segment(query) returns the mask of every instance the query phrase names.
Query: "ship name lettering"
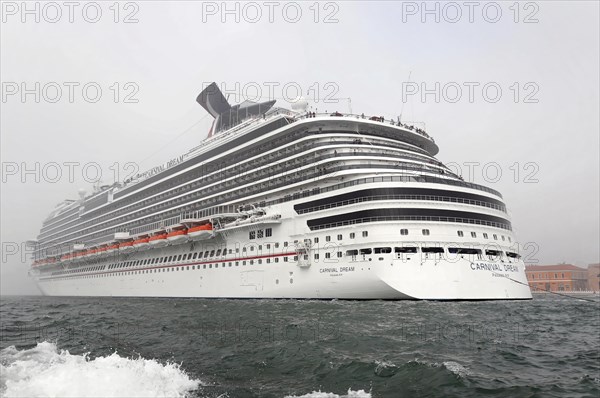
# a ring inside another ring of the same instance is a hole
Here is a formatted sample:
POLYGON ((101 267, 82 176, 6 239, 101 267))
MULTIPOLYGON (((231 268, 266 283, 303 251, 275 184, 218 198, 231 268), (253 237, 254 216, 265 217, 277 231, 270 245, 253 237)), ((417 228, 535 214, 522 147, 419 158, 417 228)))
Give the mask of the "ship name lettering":
POLYGON ((322 268, 321 270, 320 268, 320 273, 337 273, 338 271, 338 269, 336 268, 322 268))

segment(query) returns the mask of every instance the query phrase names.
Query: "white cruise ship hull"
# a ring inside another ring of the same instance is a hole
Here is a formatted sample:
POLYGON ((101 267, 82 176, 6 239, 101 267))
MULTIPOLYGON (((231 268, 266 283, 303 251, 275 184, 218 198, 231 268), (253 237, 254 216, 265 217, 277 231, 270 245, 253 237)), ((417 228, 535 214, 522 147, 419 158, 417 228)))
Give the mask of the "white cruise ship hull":
POLYGON ((231 107, 214 82, 202 91, 196 101, 215 118, 210 137, 184 155, 127 180, 96 188, 92 194, 60 203, 44 222, 38 238, 31 273, 43 294, 61 296, 114 296, 240 298, 473 300, 486 299, 531 299, 531 295, 510 216, 499 191, 466 181, 435 157, 439 149, 432 137, 419 128, 377 116, 330 114, 316 115, 300 103, 294 112, 274 107, 275 100, 259 103, 247 102, 231 107), (99 256, 76 257, 95 247, 111 247, 99 256), (200 226, 210 226, 211 231, 198 231, 200 226), (60 257, 74 257, 71 261, 59 261, 60 257), (147 237, 150 244, 137 247, 147 237))

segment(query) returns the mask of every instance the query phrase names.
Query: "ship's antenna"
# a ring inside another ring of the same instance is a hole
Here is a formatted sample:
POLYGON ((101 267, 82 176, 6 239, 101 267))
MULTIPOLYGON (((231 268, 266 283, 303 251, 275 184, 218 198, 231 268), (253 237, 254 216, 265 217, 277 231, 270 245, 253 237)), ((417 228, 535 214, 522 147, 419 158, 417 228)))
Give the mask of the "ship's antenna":
MULTIPOLYGON (((403 100, 402 104, 401 113, 400 111, 399 122, 400 120, 401 122, 403 113, 404 109, 405 103, 403 100)), ((412 71, 409 71, 408 82, 410 82, 411 78, 412 71)))

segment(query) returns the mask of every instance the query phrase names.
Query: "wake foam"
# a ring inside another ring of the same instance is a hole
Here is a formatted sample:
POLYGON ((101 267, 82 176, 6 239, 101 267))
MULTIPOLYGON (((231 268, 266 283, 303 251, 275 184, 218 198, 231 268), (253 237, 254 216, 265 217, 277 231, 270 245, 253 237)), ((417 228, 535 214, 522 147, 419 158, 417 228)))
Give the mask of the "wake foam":
POLYGON ((346 395, 339 395, 334 393, 330 393, 318 391, 314 391, 311 393, 299 396, 295 396, 289 395, 284 398, 371 398, 371 394, 362 390, 354 391, 349 389, 346 395))
POLYGON ((192 379, 176 364, 170 363, 164 365, 156 361, 142 358, 134 359, 120 357, 117 353, 104 357, 100 357, 90 360, 87 355, 72 355, 67 351, 62 350, 59 352, 55 343, 41 342, 35 348, 19 351, 13 346, 0 351, 0 396, 5 397, 153 397, 185 397, 200 386, 200 381, 192 379))

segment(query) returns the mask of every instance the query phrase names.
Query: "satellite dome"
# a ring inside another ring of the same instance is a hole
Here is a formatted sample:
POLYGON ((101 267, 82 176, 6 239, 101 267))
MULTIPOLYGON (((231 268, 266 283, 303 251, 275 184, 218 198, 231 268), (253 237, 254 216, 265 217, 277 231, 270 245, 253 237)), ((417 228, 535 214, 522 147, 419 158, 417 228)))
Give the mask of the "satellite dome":
POLYGON ((303 97, 301 96, 292 101, 292 105, 291 106, 292 110, 300 112, 305 112, 308 107, 308 101, 303 97))

